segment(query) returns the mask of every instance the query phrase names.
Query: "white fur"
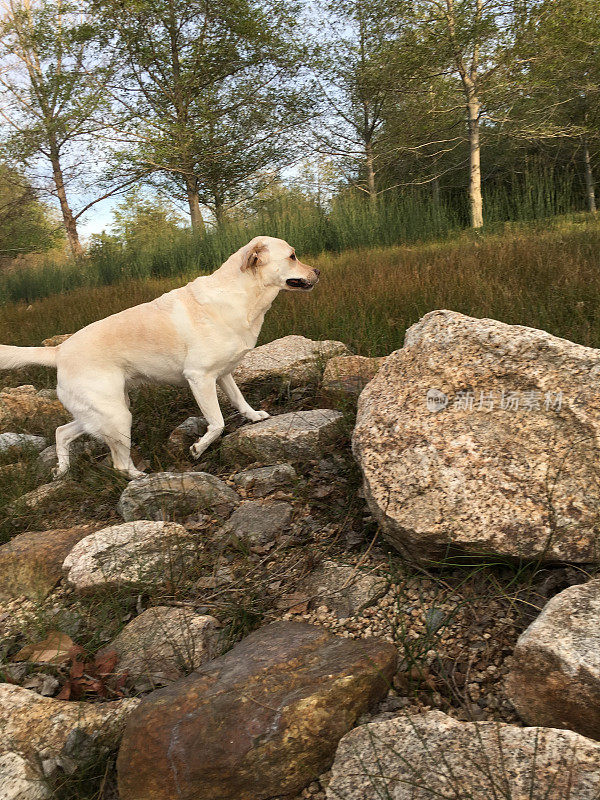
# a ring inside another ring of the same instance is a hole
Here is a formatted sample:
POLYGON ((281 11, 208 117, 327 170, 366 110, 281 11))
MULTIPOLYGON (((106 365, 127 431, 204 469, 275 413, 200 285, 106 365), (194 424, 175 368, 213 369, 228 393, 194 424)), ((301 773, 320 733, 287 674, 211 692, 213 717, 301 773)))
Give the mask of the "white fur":
POLYGON ((217 398, 217 382, 237 410, 252 422, 264 419, 269 414, 251 408, 230 375, 246 353, 254 348, 266 313, 280 290, 308 290, 318 281, 318 271, 292 258, 293 248, 282 240, 269 237, 257 237, 234 254, 213 274, 201 277, 150 302, 130 308, 85 327, 56 348, 24 348, 0 346, 0 368, 12 368, 34 363, 57 366, 57 394, 75 420, 56 430, 57 477, 69 469, 69 445, 84 432, 104 440, 110 447, 114 467, 134 478, 142 475, 130 458, 131 428, 128 388, 146 382, 189 385, 208 424, 207 432, 190 448, 195 459, 223 432, 224 422, 217 398), (290 279, 303 281, 302 288, 292 287, 285 282, 290 279))

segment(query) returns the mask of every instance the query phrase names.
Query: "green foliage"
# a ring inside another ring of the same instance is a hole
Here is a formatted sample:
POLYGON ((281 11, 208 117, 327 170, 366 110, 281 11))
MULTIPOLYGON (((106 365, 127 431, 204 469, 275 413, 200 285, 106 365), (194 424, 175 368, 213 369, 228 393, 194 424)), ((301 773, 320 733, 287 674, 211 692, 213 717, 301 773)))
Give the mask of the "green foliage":
MULTIPOLYGON (((251 238, 258 235, 269 235, 284 238, 306 255, 436 240, 457 232, 468 223, 467 201, 462 195, 451 204, 435 198, 429 190, 416 190, 399 194, 388 194, 373 204, 351 192, 336 197, 328 210, 303 196, 281 194, 244 218, 230 221, 204 234, 195 234, 188 228, 179 228, 166 210, 141 206, 141 216, 132 208, 131 214, 123 209, 121 236, 96 236, 86 265, 71 260, 59 269, 52 263, 5 274, 0 280, 0 298, 6 301, 33 300, 85 286, 102 286, 129 279, 170 278, 192 279, 199 274, 211 272, 251 238), (161 233, 146 241, 138 226, 145 231, 156 213, 165 225, 161 233)), ((573 176, 557 177, 549 171, 513 175, 511 182, 495 182, 490 185, 486 198, 490 225, 505 220, 533 220, 580 209, 582 200, 573 176)))
POLYGON ((64 233, 51 214, 48 208, 39 202, 28 180, 16 170, 4 165, 0 165, 0 257, 12 258, 21 254, 47 252, 64 241, 64 233))
POLYGON ((193 226, 201 229, 199 203, 207 207, 220 222, 228 207, 264 188, 288 158, 293 141, 289 134, 299 124, 301 109, 307 105, 306 95, 293 86, 303 48, 292 34, 298 4, 279 0, 208 0, 202 4, 181 0, 141 0, 127 4, 111 0, 96 4, 101 19, 115 35, 111 43, 122 65, 122 81, 136 89, 136 100, 126 99, 123 123, 133 144, 124 156, 131 169, 169 187, 189 202, 193 226))

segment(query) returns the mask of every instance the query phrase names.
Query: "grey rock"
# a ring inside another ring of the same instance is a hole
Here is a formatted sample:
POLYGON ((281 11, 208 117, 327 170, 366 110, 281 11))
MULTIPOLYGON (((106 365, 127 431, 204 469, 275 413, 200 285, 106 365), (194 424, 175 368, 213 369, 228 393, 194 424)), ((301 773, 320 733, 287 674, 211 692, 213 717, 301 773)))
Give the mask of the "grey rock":
POLYGON ((539 727, 523 728, 496 722, 460 723, 437 710, 422 714, 406 715, 357 727, 342 738, 337 751, 326 796, 328 800, 379 800, 384 797, 399 800, 430 800, 434 798, 466 798, 477 800, 505 797, 520 800, 538 798, 596 800, 600 791, 600 744, 572 732, 539 727))
POLYGON ((288 502, 275 502, 243 501, 233 513, 223 529, 224 533, 234 536, 253 545, 264 545, 275 540, 290 524, 293 508, 288 502))
POLYGON ((75 483, 68 479, 59 479, 50 483, 39 486, 23 495, 18 498, 5 509, 11 513, 22 513, 25 509, 33 510, 43 506, 47 503, 56 500, 60 498, 76 487, 75 483))
POLYGON ((319 458, 329 449, 339 436, 343 416, 341 412, 329 409, 315 409, 284 414, 270 418, 254 424, 246 425, 225 437, 221 444, 223 456, 228 460, 267 461, 306 460, 319 458))
POLYGON ((403 348, 390 355, 360 396, 352 448, 363 473, 365 497, 387 540, 415 560, 441 559, 451 552, 564 562, 589 562, 598 559, 597 509, 600 505, 600 351, 560 339, 540 330, 469 317, 446 310, 430 312, 407 331, 403 348))
POLYGON ((598 623, 600 616, 600 580, 596 579, 564 590, 550 600, 536 619, 520 636, 515 648, 512 668, 507 678, 506 688, 508 696, 526 724, 571 729, 591 738, 600 739, 600 629, 598 623))
MULTIPOLYGON (((79 438, 73 442, 70 447, 70 456, 72 462, 76 461, 78 457, 85 456, 98 460, 106 456, 109 452, 107 446, 103 443, 91 437, 85 436, 79 438)), ((54 467, 57 461, 56 450, 56 445, 51 445, 40 452, 38 458, 42 465, 48 468, 54 467)))
POLYGON ((175 428, 171 433, 168 440, 168 448, 174 455, 180 455, 186 452, 188 447, 205 433, 208 426, 204 417, 196 416, 190 416, 182 423, 175 428))
POLYGON ((374 575, 366 571, 357 570, 352 566, 340 564, 334 561, 326 560, 301 584, 298 591, 311 597, 310 605, 312 608, 324 605, 336 612, 339 617, 347 617, 356 615, 374 603, 385 594, 388 584, 386 578, 374 575))
POLYGON ((46 447, 46 441, 45 437, 22 433, 6 432, 0 434, 0 453, 4 453, 10 450, 28 451, 33 450, 39 452, 46 447))
POLYGON ((122 517, 127 521, 142 519, 162 520, 189 515, 199 510, 207 510, 216 515, 227 516, 239 502, 240 498, 230 487, 216 477, 205 472, 187 472, 181 473, 166 472, 153 474, 131 481, 122 493, 117 508, 122 517))
POLYGON ((232 476, 233 481, 236 487, 247 491, 251 490, 254 496, 261 497, 266 495, 284 486, 292 484, 297 478, 297 474, 293 467, 289 464, 282 463, 269 466, 245 470, 237 473, 232 476))
POLYGON ((296 386, 317 379, 322 371, 326 361, 333 356, 350 354, 344 343, 330 340, 314 341, 298 335, 291 335, 276 340, 251 350, 232 374, 238 385, 243 386, 266 380, 278 379, 286 381, 289 385, 296 386))
POLYGON ((119 656, 118 667, 119 672, 127 672, 133 680, 144 679, 153 688, 178 680, 198 668, 205 662, 219 654, 219 623, 213 616, 196 614, 188 608, 155 606, 148 609, 131 621, 107 647, 108 651, 115 650, 119 656))
POLYGON ((123 588, 132 589, 150 589, 170 585, 177 585, 186 578, 190 568, 194 562, 197 548, 195 539, 178 523, 141 520, 104 528, 82 539, 76 544, 63 562, 63 570, 69 584, 82 593, 123 588))

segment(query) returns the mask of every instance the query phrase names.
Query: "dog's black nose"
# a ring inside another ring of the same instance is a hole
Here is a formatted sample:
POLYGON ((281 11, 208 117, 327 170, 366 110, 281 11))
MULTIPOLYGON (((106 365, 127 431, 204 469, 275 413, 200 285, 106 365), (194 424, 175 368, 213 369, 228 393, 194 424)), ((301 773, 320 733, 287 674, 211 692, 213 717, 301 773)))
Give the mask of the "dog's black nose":
POLYGON ((314 271, 318 278, 320 275, 320 270, 317 268, 313 268, 314 271))

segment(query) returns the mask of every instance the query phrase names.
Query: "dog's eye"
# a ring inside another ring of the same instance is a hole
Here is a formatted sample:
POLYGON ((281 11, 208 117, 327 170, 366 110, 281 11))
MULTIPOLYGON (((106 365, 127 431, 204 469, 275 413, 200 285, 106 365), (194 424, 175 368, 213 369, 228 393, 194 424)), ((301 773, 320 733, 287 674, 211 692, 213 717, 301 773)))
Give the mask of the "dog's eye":
POLYGON ((293 260, 297 260, 296 254, 294 253, 293 253, 290 255, 290 259, 293 260))

